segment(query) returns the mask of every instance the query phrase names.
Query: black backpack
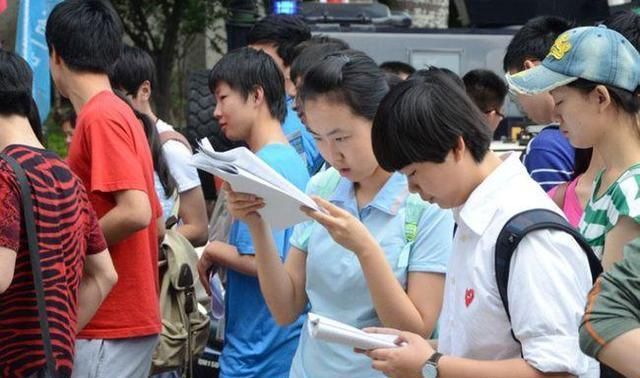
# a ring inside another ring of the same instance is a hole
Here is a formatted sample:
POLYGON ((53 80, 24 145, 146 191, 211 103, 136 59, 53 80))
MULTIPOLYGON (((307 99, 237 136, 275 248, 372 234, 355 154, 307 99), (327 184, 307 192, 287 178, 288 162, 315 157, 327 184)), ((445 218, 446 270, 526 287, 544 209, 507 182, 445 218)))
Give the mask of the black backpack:
MULTIPOLYGON (((583 250, 587 257, 593 282, 599 277, 603 270, 600 262, 589 245, 581 234, 567 222, 565 218, 557 213, 547 209, 530 209, 517 214, 508 220, 499 234, 496 242, 495 253, 495 273, 498 290, 509 321, 511 320, 509 311, 507 291, 511 259, 520 241, 530 232, 544 229, 564 231, 573 237, 583 250)), ((601 372, 600 377, 605 378, 615 378, 623 376, 605 365, 600 365, 601 372)), ((515 336, 511 329, 512 336, 516 342, 520 343, 515 336)))
MULTIPOLYGON (((547 209, 532 209, 521 212, 515 215, 507 221, 498 236, 495 249, 495 273, 498 290, 508 318, 510 319, 507 291, 510 268, 510 263, 516 248, 521 240, 529 233, 538 230, 546 229, 551 230, 559 230, 567 233, 573 237, 583 250, 587 257, 592 277, 593 283, 597 279, 602 272, 602 265, 590 246, 580 233, 567 222, 566 219, 557 213, 547 209)), ((512 330, 512 336, 515 338, 512 330)))

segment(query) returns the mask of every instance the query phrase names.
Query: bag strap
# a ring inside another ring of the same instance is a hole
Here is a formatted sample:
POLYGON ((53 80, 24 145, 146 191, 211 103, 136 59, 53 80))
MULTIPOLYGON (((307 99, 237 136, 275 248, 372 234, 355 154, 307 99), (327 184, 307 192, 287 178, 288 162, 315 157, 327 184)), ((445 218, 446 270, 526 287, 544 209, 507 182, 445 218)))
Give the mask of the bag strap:
POLYGON ((404 226, 405 240, 408 244, 414 242, 417 236, 419 222, 427 206, 425 202, 416 194, 409 194, 406 201, 405 212, 405 222, 404 226))
POLYGON ((53 354, 48 319, 46 311, 45 297, 40 258, 36 227, 33 211, 33 204, 30 185, 24 170, 15 159, 3 153, 0 153, 0 158, 4 160, 10 165, 14 172, 19 185, 26 232, 35 291, 40 325, 46 361, 46 371, 51 378, 57 376, 53 354))
POLYGON ((322 198, 328 200, 330 196, 334 193, 339 183, 340 179, 340 175, 336 169, 331 167, 326 170, 315 175, 314 178, 317 185, 315 189, 317 195, 322 198))
MULTIPOLYGON (((600 262, 587 242, 579 232, 568 223, 564 217, 553 211, 546 209, 530 209, 517 214, 508 220, 500 232, 496 242, 495 253, 495 273, 498 290, 500 296, 509 321, 511 321, 509 306, 507 289, 510 270, 510 263, 514 253, 520 241, 529 233, 534 231, 546 229, 551 230, 557 230, 565 232, 572 236, 582 249, 587 257, 592 277, 593 283, 602 272, 602 267, 600 262)), ((512 329, 511 333, 514 339, 518 342, 512 329)))
POLYGON ((179 132, 171 130, 167 130, 159 133, 160 141, 161 145, 163 145, 167 142, 171 140, 177 141, 185 146, 191 152, 193 152, 192 148, 185 136, 179 132))

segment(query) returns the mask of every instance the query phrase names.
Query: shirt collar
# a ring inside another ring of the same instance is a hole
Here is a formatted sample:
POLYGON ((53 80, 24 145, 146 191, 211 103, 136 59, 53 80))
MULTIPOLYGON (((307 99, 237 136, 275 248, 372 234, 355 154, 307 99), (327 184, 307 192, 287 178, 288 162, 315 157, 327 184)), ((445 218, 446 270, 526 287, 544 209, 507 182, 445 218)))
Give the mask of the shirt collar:
MULTIPOLYGON (((409 194, 406 176, 398 172, 394 172, 389 178, 371 202, 363 208, 372 207, 384 212, 392 216, 396 215, 404 203, 409 194)), ((349 201, 355 201, 355 196, 354 183, 345 178, 341 177, 336 189, 331 197, 331 201, 345 203, 349 201)))
POLYGON ((459 207, 454 209, 453 212, 457 224, 464 224, 477 235, 482 235, 493 218, 501 203, 500 198, 505 196, 504 192, 513 178, 524 174, 528 176, 527 172, 515 153, 502 155, 503 162, 479 185, 475 188, 465 203, 459 207))

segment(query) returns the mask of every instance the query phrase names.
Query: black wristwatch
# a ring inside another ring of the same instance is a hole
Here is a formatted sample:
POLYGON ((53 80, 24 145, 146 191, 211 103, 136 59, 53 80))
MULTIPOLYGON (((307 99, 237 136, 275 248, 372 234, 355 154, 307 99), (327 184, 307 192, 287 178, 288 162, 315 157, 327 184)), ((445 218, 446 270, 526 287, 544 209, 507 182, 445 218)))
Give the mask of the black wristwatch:
POLYGON ((422 369, 422 376, 425 378, 438 378, 438 362, 442 355, 441 353, 435 352, 431 356, 426 362, 422 369))

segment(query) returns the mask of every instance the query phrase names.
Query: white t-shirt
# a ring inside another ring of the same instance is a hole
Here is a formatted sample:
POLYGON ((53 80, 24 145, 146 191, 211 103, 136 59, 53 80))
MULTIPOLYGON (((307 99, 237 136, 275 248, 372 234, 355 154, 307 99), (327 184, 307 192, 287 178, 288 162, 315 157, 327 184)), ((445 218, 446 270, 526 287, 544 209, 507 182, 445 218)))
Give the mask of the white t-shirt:
MULTIPOLYGON (((177 185, 178 193, 183 193, 201 185, 201 183, 196 168, 189 164, 192 154, 190 150, 185 145, 178 141, 170 140, 162 145, 162 150, 170 172, 177 185)), ((158 177, 154 174, 155 185, 163 210, 164 219, 167 219, 171 214, 174 204, 175 198, 171 196, 166 196, 158 177)), ((175 131, 173 127, 162 120, 158 119, 156 126, 158 133, 166 131, 175 131)))
MULTIPOLYGON (((190 162, 192 154, 186 146, 180 142, 173 140, 168 140, 162 147, 170 172, 177 184, 179 193, 182 193, 201 185, 196 168, 190 165, 190 162)), ((156 125, 158 133, 166 131, 175 131, 173 127, 162 120, 158 119, 156 125)))
POLYGON ((439 351, 446 355, 482 360, 499 360, 523 357, 530 365, 543 372, 566 372, 583 377, 599 377, 597 363, 580 352, 578 331, 588 292, 592 285, 589 267, 586 256, 574 239, 564 232, 543 230, 530 233, 520 242, 511 262, 508 292, 511 323, 507 316, 498 292, 494 268, 495 242, 505 223, 514 215, 527 209, 544 208, 561 213, 551 199, 529 175, 515 155, 504 156, 504 162, 474 190, 465 204, 453 211, 458 226, 446 276, 443 308, 439 323, 440 328, 439 351), (510 332, 512 328, 521 345, 515 342, 510 332))

